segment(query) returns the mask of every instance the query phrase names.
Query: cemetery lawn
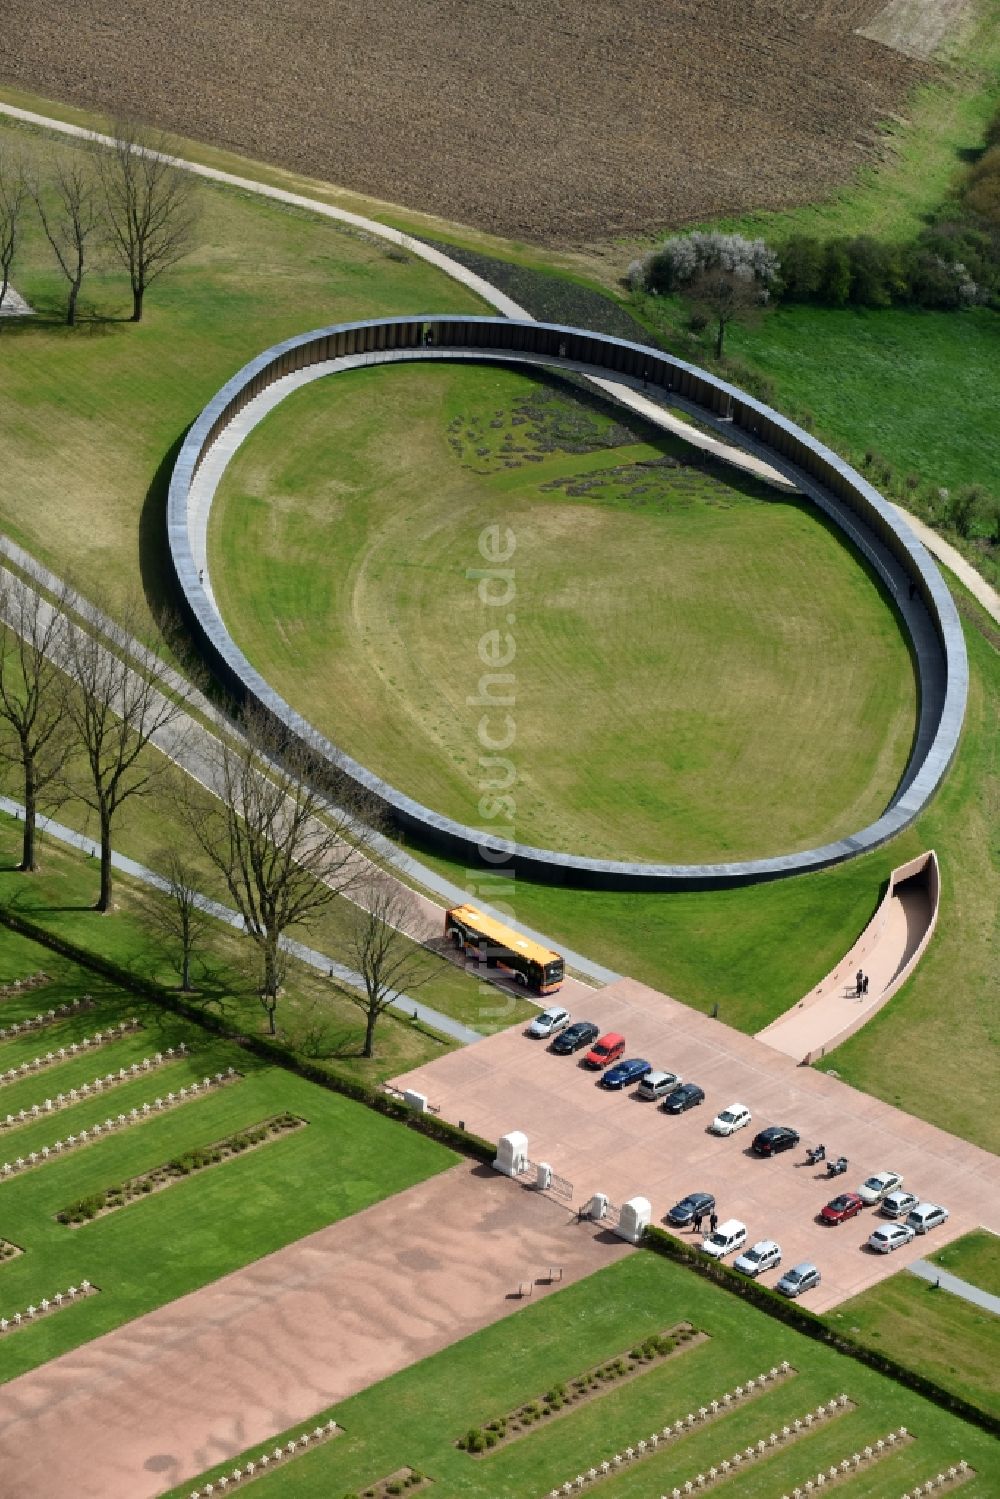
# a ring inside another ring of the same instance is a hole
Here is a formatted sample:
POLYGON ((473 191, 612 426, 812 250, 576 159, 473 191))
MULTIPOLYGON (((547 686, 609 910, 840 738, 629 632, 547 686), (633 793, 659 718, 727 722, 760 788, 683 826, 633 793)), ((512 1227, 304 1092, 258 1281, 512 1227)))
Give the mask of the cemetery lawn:
MULTIPOLYGON (((1000 1417, 1000 1385, 996 1376, 1000 1363, 1000 1317, 908 1272, 905 1268, 828 1314, 827 1320, 886 1355, 903 1362, 949 1390, 1000 1417)), ((990 1235, 974 1232, 930 1258, 936 1264, 997 1294, 997 1248, 990 1235)))
MULTIPOLYGON (((546 1493, 785 1359, 798 1374, 599 1485, 602 1496, 644 1496, 666 1492, 845 1391, 857 1407, 740 1473, 735 1490, 742 1499, 772 1499, 904 1424, 917 1438, 844 1486, 847 1493, 870 1498, 900 1493, 963 1457, 978 1471, 962 1494, 985 1499, 1000 1485, 1000 1452, 988 1436, 875 1373, 779 1324, 685 1269, 642 1251, 509 1317, 296 1427, 290 1437, 332 1415, 344 1430, 336 1439, 288 1461, 261 1481, 264 1499, 341 1499, 408 1465, 433 1479, 433 1492, 479 1499, 522 1499, 546 1493), (481 1458, 456 1449, 455 1439, 575 1378, 684 1318, 709 1334, 709 1339, 529 1431, 481 1458)), ((174 1490, 170 1499, 186 1499, 203 1478, 174 1490)), ((212 1479, 243 1464, 241 1457, 204 1475, 212 1479)), ((273 1441, 246 1454, 252 1458, 276 1446, 273 1441)))
POLYGON ((135 1015, 145 1028, 0 1087, 0 1117, 13 1114, 184 1041, 190 1053, 40 1119, 0 1131, 0 1159, 13 1160, 91 1126, 232 1066, 244 1077, 0 1183, 0 1230, 25 1253, 0 1265, 0 1314, 9 1316, 86 1278, 102 1292, 0 1340, 0 1379, 7 1379, 325 1226, 435 1174, 456 1161, 453 1152, 360 1105, 258 1060, 241 1048, 168 1012, 120 991, 33 943, 3 931, 3 978, 45 970, 53 984, 0 1000, 0 1025, 35 1014, 76 995, 90 993, 99 1003, 40 1030, 0 1041, 0 1071, 135 1015), (55 1214, 78 1199, 159 1166, 192 1147, 207 1145, 287 1110, 308 1121, 307 1127, 178 1181, 160 1191, 74 1230, 55 1221, 55 1214))

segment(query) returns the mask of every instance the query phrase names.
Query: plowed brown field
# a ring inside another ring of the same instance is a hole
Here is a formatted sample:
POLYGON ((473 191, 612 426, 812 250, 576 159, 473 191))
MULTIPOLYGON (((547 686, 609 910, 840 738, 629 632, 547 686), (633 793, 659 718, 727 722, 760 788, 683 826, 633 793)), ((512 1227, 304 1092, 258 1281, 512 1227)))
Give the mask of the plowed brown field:
POLYGON ((883 9, 882 0, 480 0, 176 0, 121 0, 113 8, 98 0, 6 0, 0 44, 0 79, 45 96, 154 121, 161 126, 382 198, 495 232, 549 244, 577 244, 751 208, 807 200, 847 178, 878 146, 877 127, 929 67, 856 33, 883 9))

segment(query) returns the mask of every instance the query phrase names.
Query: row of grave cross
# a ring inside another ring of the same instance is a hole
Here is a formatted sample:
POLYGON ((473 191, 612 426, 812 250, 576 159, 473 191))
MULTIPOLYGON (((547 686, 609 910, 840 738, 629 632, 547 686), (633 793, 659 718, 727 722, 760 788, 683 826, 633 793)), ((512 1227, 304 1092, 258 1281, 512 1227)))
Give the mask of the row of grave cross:
POLYGON ((129 1021, 123 1021, 118 1026, 105 1031, 98 1031, 92 1036, 82 1038, 79 1043, 74 1042, 57 1050, 47 1052, 44 1057, 38 1055, 30 1062, 25 1061, 18 1067, 9 1069, 0 1076, 0 1083, 8 1083, 17 1081, 43 1068, 66 1060, 92 1048, 100 1046, 116 1039, 124 1034, 141 1028, 138 1020, 133 1016, 129 1021))
POLYGON ((95 1078, 92 1083, 83 1083, 79 1089, 72 1088, 66 1094, 58 1093, 54 1099, 47 1097, 42 1105, 34 1104, 27 1110, 22 1108, 16 1115, 9 1113, 0 1122, 0 1128, 8 1128, 37 1118, 61 1108, 66 1107, 151 1070, 176 1057, 187 1054, 185 1044, 181 1042, 176 1051, 169 1047, 165 1053, 156 1052, 152 1058, 144 1057, 141 1063, 134 1062, 128 1068, 122 1067, 117 1074, 111 1073, 95 1078))
POLYGON ((98 1289, 85 1279, 81 1281, 80 1286, 71 1286, 66 1293, 58 1292, 50 1299, 43 1297, 37 1305, 29 1305, 24 1312, 16 1312, 9 1318, 0 1316, 0 1335, 12 1331, 35 1320, 41 1315, 73 1303, 80 1296, 85 1296, 98 1289))
POLYGON ((289 1458, 317 1443, 336 1435, 340 1429, 334 1419, 329 1419, 325 1424, 316 1426, 312 1432, 304 1432, 296 1439, 291 1439, 283 1446, 276 1446, 272 1452, 264 1452, 254 1460, 247 1460, 242 1467, 233 1468, 231 1475, 223 1475, 191 1492, 190 1499, 211 1499, 216 1493, 224 1493, 232 1486, 267 1471, 273 1465, 289 1458))
POLYGON ((170 1092, 165 1097, 157 1096, 151 1105, 147 1102, 130 1110, 128 1114, 120 1113, 115 1120, 109 1117, 103 1124, 95 1123, 90 1130, 83 1129, 77 1134, 54 1142, 52 1146, 42 1146, 39 1151, 31 1151, 27 1157, 18 1157, 14 1163, 4 1162, 0 1170, 0 1180, 6 1179, 20 1172, 47 1161, 51 1156, 87 1143, 91 1140, 115 1129, 139 1122, 157 1110, 171 1107, 201 1093, 231 1080, 238 1075, 231 1065, 226 1073, 218 1072, 214 1078, 206 1076, 201 1083, 195 1081, 188 1087, 182 1087, 178 1093, 170 1092))
POLYGON ((18 1022, 13 1022, 9 1027, 0 1027, 0 1040, 49 1025, 66 1015, 85 1009, 93 1008, 95 1003, 91 995, 85 995, 40 1013, 35 1016, 18 1022))

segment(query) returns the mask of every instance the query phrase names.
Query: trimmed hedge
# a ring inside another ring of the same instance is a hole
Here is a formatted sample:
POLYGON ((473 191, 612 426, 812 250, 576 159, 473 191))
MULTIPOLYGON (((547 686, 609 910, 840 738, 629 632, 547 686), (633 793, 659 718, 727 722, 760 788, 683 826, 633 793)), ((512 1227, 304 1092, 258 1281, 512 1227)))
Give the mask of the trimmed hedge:
POLYGON ((820 1342, 886 1376, 953 1414, 995 1436, 1000 1436, 1000 1419, 881 1352, 872 1349, 791 1301, 709 1257, 660 1228, 651 1225, 643 1238, 643 1246, 689 1268, 717 1286, 750 1303, 757 1309, 815 1341, 820 1342))
POLYGON ((0 923, 125 989, 164 1007, 201 1026, 229 1039, 260 1059, 290 1071, 308 1081, 353 1100, 475 1160, 491 1165, 496 1155, 496 1145, 433 1115, 416 1113, 399 1100, 345 1074, 326 1071, 301 1058, 271 1038, 245 1035, 228 1026, 223 1018, 202 1010, 162 985, 136 975, 107 958, 95 955, 6 907, 0 906, 0 923))

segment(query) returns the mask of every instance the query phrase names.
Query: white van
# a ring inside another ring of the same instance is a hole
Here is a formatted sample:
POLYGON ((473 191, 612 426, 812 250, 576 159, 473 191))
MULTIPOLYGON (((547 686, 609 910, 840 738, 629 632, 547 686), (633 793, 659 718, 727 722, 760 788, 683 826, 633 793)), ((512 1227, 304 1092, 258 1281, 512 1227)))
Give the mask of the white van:
POLYGON ((637 1091, 637 1096, 644 1099, 658 1101, 676 1090, 682 1080, 680 1076, 671 1072, 659 1071, 651 1071, 641 1082, 637 1091))
POLYGON ((745 1244, 747 1235, 746 1225, 738 1220, 732 1219, 721 1223, 713 1233, 703 1241, 701 1248, 706 1253, 715 1258, 720 1259, 726 1255, 741 1250, 745 1244))

